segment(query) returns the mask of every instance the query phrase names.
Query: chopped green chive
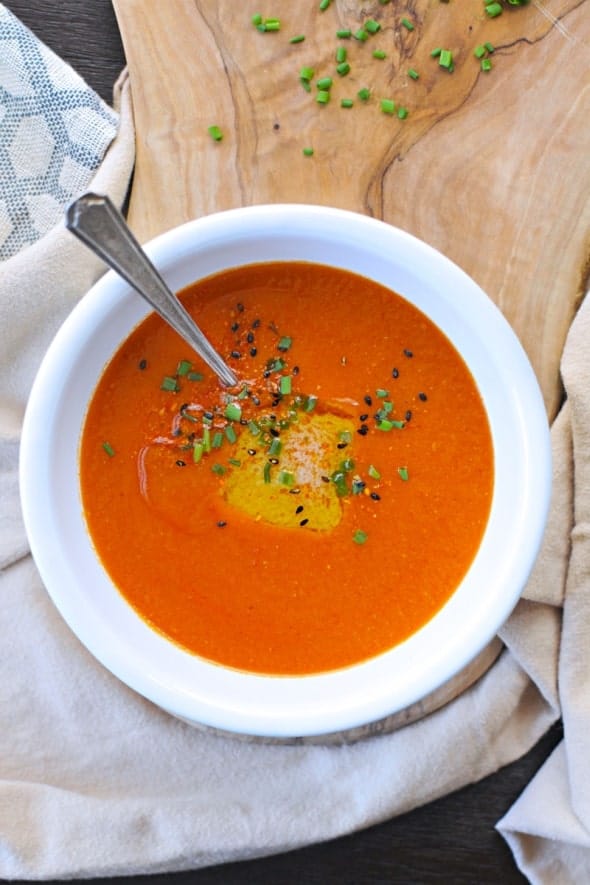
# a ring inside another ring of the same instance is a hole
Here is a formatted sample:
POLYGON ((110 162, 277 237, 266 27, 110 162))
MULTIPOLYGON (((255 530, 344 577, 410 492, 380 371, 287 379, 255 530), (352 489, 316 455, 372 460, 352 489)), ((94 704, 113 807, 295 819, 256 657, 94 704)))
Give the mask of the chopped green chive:
POLYGON ((265 484, 269 484, 271 480, 271 466, 270 462, 266 462, 263 469, 263 477, 265 484))
POLYGON ((389 391, 385 389, 379 388, 377 389, 376 389, 375 393, 378 398, 385 398, 389 396, 389 391))
POLYGON ((380 472, 371 464, 368 469, 368 475, 373 479, 378 480, 382 477, 381 476, 380 472))
POLYGON ((493 44, 489 42, 485 42, 487 43, 484 43, 485 48, 490 54, 494 52, 495 48, 493 44))
POLYGON ((311 157, 314 153, 314 149, 310 147, 304 147, 302 150, 303 155, 307 157, 311 157))
POLYGON ((232 425, 227 425, 224 430, 225 435, 228 440, 231 444, 235 443, 237 439, 237 435, 232 425))
POLYGON ((305 41, 305 35, 301 34, 292 37, 289 42, 292 44, 297 44, 305 41))
POLYGON ((407 481, 409 477, 408 468, 406 467, 399 467, 397 471, 400 477, 403 481, 407 481))
POLYGON ((232 466, 236 467, 240 467, 241 466, 241 462, 239 459, 231 458, 229 460, 228 458, 228 463, 232 466))
POLYGON ((193 459, 194 463, 198 463, 201 459, 204 451, 204 446, 202 442, 195 442, 193 449, 193 459))
POLYGON ((337 65, 336 69, 337 73, 341 76, 345 76, 349 73, 351 68, 349 63, 345 61, 337 65))
POLYGON ((203 446, 203 450, 208 453, 211 449, 211 434, 209 426, 204 426, 203 431, 203 438, 202 442, 203 446))
POLYGON ((453 56, 451 51, 446 49, 442 49, 439 56, 439 65, 447 69, 447 70, 451 70, 453 66, 453 56))
POLYGON ((104 450, 109 457, 113 457, 115 455, 115 451, 111 445, 108 441, 103 441, 102 446, 104 450))
POLYGON ((489 72, 492 68, 492 62, 489 58, 485 58, 481 60, 481 70, 485 72, 489 72))
POLYGON ((252 436, 257 436, 261 433, 261 429, 258 424, 254 421, 252 421, 252 420, 248 422, 248 428, 252 436))
POLYGON ((178 364, 176 371, 177 376, 187 376, 192 367, 192 363, 186 360, 181 360, 178 364))
POLYGON ((485 10, 486 14, 490 17, 496 17, 501 14, 503 10, 501 4, 497 2, 492 2, 494 3, 489 3, 485 5, 485 10))
POLYGON ((321 11, 325 11, 330 6, 331 2, 331 0, 321 0, 320 4, 319 5, 319 10, 321 11))
POLYGON ((383 113, 391 115, 395 113, 396 108, 395 101, 388 99, 382 99, 380 103, 381 110, 383 113))
POLYGON ((479 59, 483 58, 486 53, 486 49, 484 45, 480 44, 474 49, 474 53, 475 57, 479 59))
POLYGON ((401 24, 409 31, 413 31, 415 27, 413 23, 408 19, 404 17, 404 18, 401 19, 401 24))
POLYGON ((306 81, 310 81, 314 76, 315 72, 313 68, 309 67, 302 67, 299 75, 301 80, 306 81))
POLYGON ((282 352, 286 352, 291 348, 292 344, 292 338, 289 336, 282 336, 279 341, 277 345, 277 349, 282 352))
POLYGON ((319 90, 317 94, 316 99, 317 103, 324 104, 329 103, 330 99, 330 92, 327 90, 319 90))
POLYGON ((352 36, 352 31, 349 29, 341 29, 343 30, 338 30, 336 33, 336 37, 340 39, 350 39, 352 36))
POLYGON ((175 377, 165 376, 162 380, 160 387, 161 390, 176 392, 179 390, 177 379, 175 377))
POLYGON ((362 530, 358 529, 353 533, 353 540, 356 544, 363 545, 367 540, 368 536, 366 532, 362 530))
POLYGON ((419 74, 415 69, 411 68, 408 71, 408 76, 414 80, 418 80, 419 78, 419 74))
POLYGON ((295 481, 295 477, 293 473, 285 470, 281 470, 278 475, 278 480, 280 484, 290 487, 294 485, 295 481))
POLYGON ((309 413, 314 410, 317 403, 317 397, 313 395, 309 395, 305 403, 304 410, 305 412, 309 413))
POLYGON ((371 95, 371 90, 367 87, 363 87, 358 91, 357 95, 360 100, 364 102, 368 101, 371 95))
POLYGON ((433 59, 434 58, 440 57, 443 48, 437 47, 431 51, 430 55, 433 59))
POLYGON ((275 32, 280 30, 281 24, 279 19, 273 18, 271 19, 265 19, 263 23, 264 31, 268 31, 275 32))
POLYGON ((201 381, 204 379, 204 375, 202 373, 198 372, 189 371, 186 376, 188 381, 195 382, 201 381))
POLYGON ((409 113, 406 107, 400 107, 397 112, 397 115, 399 119, 406 119, 409 113))
POLYGON ((214 464, 211 469, 213 473, 220 476, 226 473, 226 468, 220 464, 214 464))
POLYGON ((240 405, 236 402, 231 402, 227 404, 225 409, 224 414, 227 419, 231 421, 239 421, 241 418, 241 409, 240 405))
POLYGON ((211 445, 212 449, 217 449, 221 447, 223 440, 223 434, 217 430, 214 434, 211 445))
POLYGON ((208 126, 208 132, 210 136, 214 141, 219 142, 223 140, 223 134, 219 126, 215 125, 208 126))
POLYGON ((286 395, 290 394, 292 389, 292 380, 291 376, 281 376, 279 384, 279 389, 281 394, 286 395))
POLYGON ((375 34, 381 30, 381 26, 380 23, 373 19, 368 19, 365 23, 364 27, 366 31, 370 34, 375 34))
POLYGON ((352 108, 354 104, 354 103, 352 99, 342 98, 340 104, 342 108, 352 108))
POLYGON ((270 445, 268 449, 268 453, 271 457, 275 457, 279 455, 282 449, 282 442, 278 437, 274 437, 272 440, 270 445))
POLYGON ((354 37, 357 41, 364 42, 369 38, 369 32, 365 29, 361 28, 361 29, 354 33, 354 37))
POLYGON ((348 431, 341 431, 338 436, 339 442, 345 444, 351 443, 352 439, 352 434, 348 431))
POLYGON ((336 62, 339 63, 345 62, 347 59, 347 49, 343 46, 339 46, 336 51, 336 62))
POLYGON ((386 53, 382 50, 374 50, 372 54, 373 58, 377 59, 378 60, 382 60, 386 58, 387 57, 386 53))
POLYGON ((330 77, 319 78, 316 84, 319 91, 320 90, 330 90, 333 84, 333 79, 330 77))
POLYGON ((257 13, 251 16, 251 23, 256 27, 261 24, 262 24, 263 20, 263 16, 259 13, 257 13))

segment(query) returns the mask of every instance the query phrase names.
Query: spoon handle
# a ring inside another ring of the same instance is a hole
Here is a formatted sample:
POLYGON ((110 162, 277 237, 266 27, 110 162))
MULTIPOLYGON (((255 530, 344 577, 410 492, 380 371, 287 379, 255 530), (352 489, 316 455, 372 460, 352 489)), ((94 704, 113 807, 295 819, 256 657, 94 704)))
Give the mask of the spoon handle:
POLYGON ((108 197, 87 193, 72 203, 66 211, 66 227, 135 289, 178 334, 197 352, 216 374, 223 384, 233 387, 237 382, 237 378, 213 347, 177 298, 168 287, 128 227, 122 215, 108 197))

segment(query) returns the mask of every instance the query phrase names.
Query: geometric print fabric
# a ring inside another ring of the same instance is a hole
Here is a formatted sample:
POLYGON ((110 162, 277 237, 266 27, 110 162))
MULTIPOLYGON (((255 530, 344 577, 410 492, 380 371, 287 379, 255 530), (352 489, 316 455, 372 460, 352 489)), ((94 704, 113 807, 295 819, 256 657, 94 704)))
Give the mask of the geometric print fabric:
POLYGON ((61 220, 65 207, 87 187, 117 131, 118 116, 84 81, 78 74, 35 37, 4 5, 0 3, 0 262, 39 239, 61 220))

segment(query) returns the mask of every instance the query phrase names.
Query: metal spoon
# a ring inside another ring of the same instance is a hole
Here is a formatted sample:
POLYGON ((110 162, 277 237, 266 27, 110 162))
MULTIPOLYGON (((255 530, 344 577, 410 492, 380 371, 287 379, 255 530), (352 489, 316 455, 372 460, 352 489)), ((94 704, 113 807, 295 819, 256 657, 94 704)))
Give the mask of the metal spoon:
POLYGON ((66 211, 66 227, 132 286, 156 311, 202 358, 213 370, 224 385, 233 386, 237 384, 237 378, 213 347, 177 298, 168 287, 129 229, 122 215, 107 196, 87 193, 72 203, 66 211))

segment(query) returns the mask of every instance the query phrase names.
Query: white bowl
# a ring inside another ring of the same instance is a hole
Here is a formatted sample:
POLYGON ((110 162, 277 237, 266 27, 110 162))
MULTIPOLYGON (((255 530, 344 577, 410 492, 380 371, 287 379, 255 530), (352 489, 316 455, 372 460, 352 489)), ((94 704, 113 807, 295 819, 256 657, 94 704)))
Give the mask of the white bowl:
POLYGON ((549 435, 544 406, 534 374, 514 333, 491 301, 465 273, 435 250, 401 230, 358 214, 315 206, 273 205, 234 210, 198 219, 158 237, 146 250, 174 290, 222 269, 248 263, 275 260, 305 260, 334 265, 364 275, 399 292, 431 318, 455 345, 469 366, 484 401, 492 431, 495 465, 495 481, 491 513, 483 542, 465 578, 439 614, 405 642, 374 659, 342 670, 303 677, 278 677, 247 674, 207 662, 182 650, 148 627, 113 586, 94 551, 83 516, 78 477, 79 440, 88 402, 107 360, 150 309, 131 288, 110 271, 87 294, 67 319, 45 356, 28 402, 21 445, 21 491, 24 517, 34 559, 57 608, 77 636, 100 662, 133 689, 181 719, 239 733, 280 738, 316 735, 351 729, 396 713, 428 695, 468 665, 493 637, 517 602, 538 552, 550 499, 551 470, 549 435))

